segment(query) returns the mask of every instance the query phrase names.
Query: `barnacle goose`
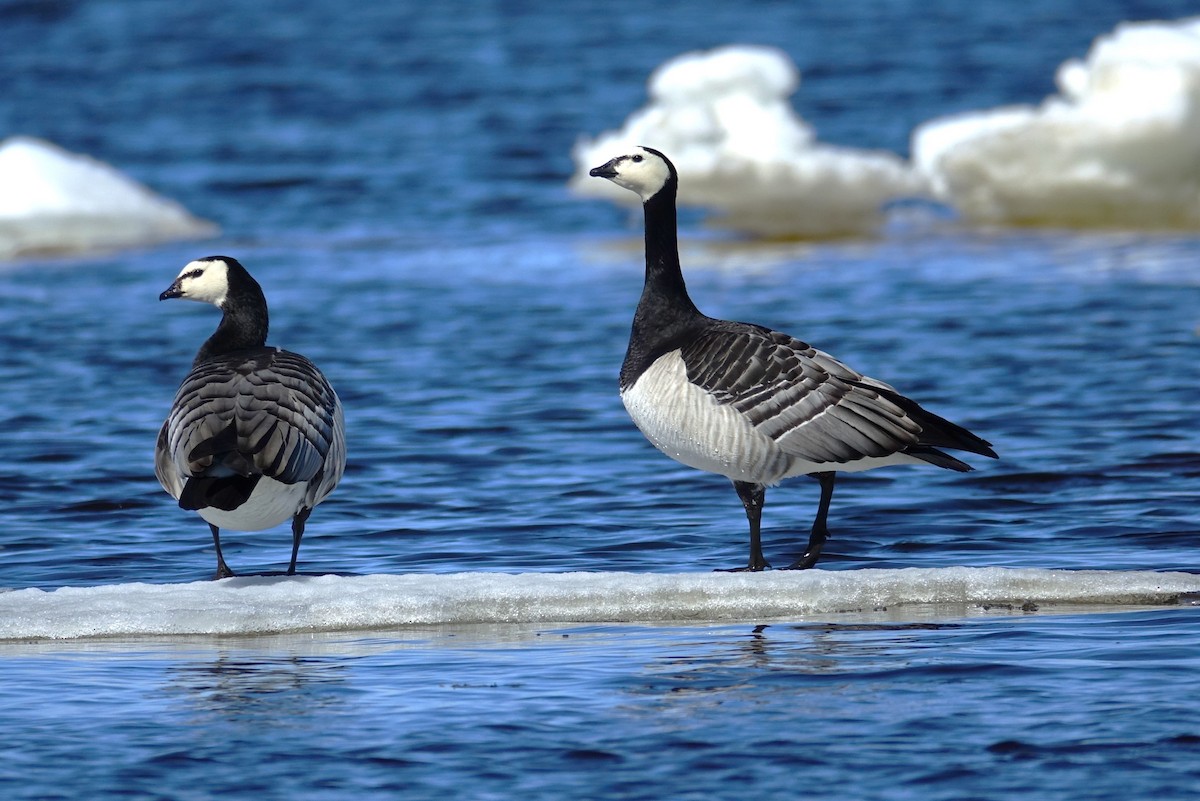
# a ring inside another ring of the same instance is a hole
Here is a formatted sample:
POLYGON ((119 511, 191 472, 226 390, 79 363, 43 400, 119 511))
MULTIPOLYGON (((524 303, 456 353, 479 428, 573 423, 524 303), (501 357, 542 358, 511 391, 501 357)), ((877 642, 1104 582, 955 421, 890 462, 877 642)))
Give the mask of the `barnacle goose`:
POLYGON ((951 448, 996 458, 988 442, 926 410, 885 383, 860 374, 829 355, 793 337, 756 325, 709 318, 698 310, 687 293, 679 262, 676 215, 677 172, 665 154, 640 146, 589 171, 639 195, 644 203, 646 279, 633 321, 629 345, 620 374, 620 395, 633 421, 654 446, 683 464, 731 478, 748 517, 750 537, 749 572, 771 567, 760 550, 760 523, 766 488, 790 476, 809 475, 820 481, 821 495, 807 548, 787 569, 806 569, 816 564, 828 535, 827 518, 837 471, 859 471, 888 465, 929 464, 961 472, 973 468, 939 449, 951 448))
POLYGON ((196 510, 211 528, 217 556, 216 579, 234 575, 223 558, 218 529, 262 530, 292 519, 293 544, 287 574, 294 574, 299 546, 310 511, 330 494, 343 475, 346 459, 343 412, 339 398, 317 367, 304 356, 266 345, 269 311, 260 285, 235 258, 212 256, 189 262, 159 299, 185 298, 213 304, 224 313, 215 333, 203 344, 175 396, 173 405, 157 439, 155 466, 159 482, 184 510, 196 510))

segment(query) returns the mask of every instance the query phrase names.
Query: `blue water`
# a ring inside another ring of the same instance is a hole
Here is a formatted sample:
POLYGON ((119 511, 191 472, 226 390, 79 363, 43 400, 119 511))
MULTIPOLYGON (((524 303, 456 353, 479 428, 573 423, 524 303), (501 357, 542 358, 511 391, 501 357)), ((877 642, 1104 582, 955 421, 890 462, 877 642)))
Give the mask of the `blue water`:
MULTIPOLYGON (((0 1, 0 134, 34 134, 108 161, 223 227, 221 239, 122 254, 0 266, 0 587, 13 589, 188 582, 211 576, 215 561, 206 525, 174 506, 153 480, 152 444, 178 381, 215 320, 213 309, 155 300, 189 258, 218 252, 238 256, 262 282, 272 307, 272 341, 312 357, 345 401, 350 462, 343 484, 313 515, 300 556, 303 571, 364 574, 605 571, 702 573, 746 562, 745 520, 728 482, 676 466, 640 439, 617 400, 615 378, 640 285, 639 222, 607 204, 572 199, 564 189, 574 137, 615 127, 644 101, 646 75, 679 51, 739 41, 782 46, 805 73, 796 107, 828 143, 905 151, 912 126, 943 113, 1039 100, 1053 90, 1053 70, 1120 20, 1195 14, 1195 3, 986 3, 587 3, 294 4, 262 1, 209 3, 0 1)), ((8 799, 207 798, 936 798, 1189 799, 1200 793, 1200 623, 1192 606, 1063 612, 987 609, 966 617, 883 610, 739 623, 450 626, 297 635, 8 642, 0 646, 0 793, 8 799)), ((708 314, 765 323, 803 337, 989 438, 1003 457, 969 475, 905 468, 842 479, 835 497, 824 570, 980 567, 1196 571, 1200 448, 1195 401, 1200 383, 1200 236, 978 232, 899 216, 879 240, 791 246, 755 245, 718 239, 687 215, 683 235, 691 294, 708 314)), ((768 493, 763 535, 768 559, 794 556, 816 505, 816 485, 799 479, 768 493)), ((284 529, 224 537, 226 559, 243 572, 281 569, 291 543, 284 529)))

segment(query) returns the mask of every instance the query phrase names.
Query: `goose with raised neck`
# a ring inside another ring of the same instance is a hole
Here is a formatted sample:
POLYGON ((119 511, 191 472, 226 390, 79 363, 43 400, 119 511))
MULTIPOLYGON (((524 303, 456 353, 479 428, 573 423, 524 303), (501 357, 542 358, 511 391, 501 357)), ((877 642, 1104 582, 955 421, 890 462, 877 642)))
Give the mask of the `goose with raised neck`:
POLYGON ((956 449, 993 458, 997 456, 987 441, 925 409, 884 382, 863 375, 829 355, 785 334, 757 325, 710 318, 700 313, 688 294, 679 261, 676 217, 677 169, 661 151, 638 146, 589 171, 639 195, 643 204, 645 224, 645 284, 634 317, 627 353, 620 374, 621 398, 635 424, 655 447, 687 466, 729 477, 742 503, 749 524, 750 554, 745 570, 756 571, 770 567, 761 548, 761 518, 766 489, 791 476, 808 475, 818 480, 822 491, 805 550, 787 566, 791 570, 815 566, 829 537, 827 520, 837 473, 904 464, 926 464, 966 472, 973 468, 941 449, 956 449))

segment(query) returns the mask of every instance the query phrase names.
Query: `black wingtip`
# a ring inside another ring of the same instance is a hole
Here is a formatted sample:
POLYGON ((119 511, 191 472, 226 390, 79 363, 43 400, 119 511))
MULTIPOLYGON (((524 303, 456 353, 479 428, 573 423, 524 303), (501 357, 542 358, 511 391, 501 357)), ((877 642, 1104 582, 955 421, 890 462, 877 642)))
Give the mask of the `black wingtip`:
POLYGON ((969 464, 933 447, 918 444, 905 449, 904 452, 932 465, 960 472, 970 472, 975 469, 969 464))
POLYGON ((234 511, 248 501, 262 475, 254 475, 249 477, 237 476, 216 478, 203 476, 188 479, 178 501, 180 508, 185 510, 196 511, 206 508, 213 508, 225 511, 234 511))
MULTIPOLYGON (((949 448, 995 459, 1000 458, 990 443, 965 428, 923 408, 915 401, 894 391, 886 390, 880 387, 860 383, 859 385, 877 392, 904 410, 923 429, 919 435, 919 446, 926 447, 935 453, 940 453, 936 448, 949 448)), ((922 454, 910 451, 914 455, 924 458, 922 454)), ((940 454, 947 459, 954 459, 945 454, 940 454)))

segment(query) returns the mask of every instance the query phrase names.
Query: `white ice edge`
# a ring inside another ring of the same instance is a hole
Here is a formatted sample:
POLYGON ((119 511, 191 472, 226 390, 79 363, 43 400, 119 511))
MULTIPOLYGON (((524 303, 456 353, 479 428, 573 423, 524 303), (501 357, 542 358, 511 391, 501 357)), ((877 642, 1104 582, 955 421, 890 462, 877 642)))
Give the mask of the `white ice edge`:
POLYGON ((670 621, 696 622, 798 618, 914 606, 953 605, 970 607, 1040 605, 1099 606, 1150 606, 1177 603, 1181 595, 1200 593, 1200 574, 1141 571, 1080 571, 1027 568, 975 568, 955 567, 802 572, 659 574, 607 573, 480 573, 338 576, 252 577, 162 585, 139 583, 53 590, 25 589, 0 593, 0 640, 72 639, 94 637, 185 635, 235 635, 392 629, 406 626, 513 623, 588 623, 670 621))

